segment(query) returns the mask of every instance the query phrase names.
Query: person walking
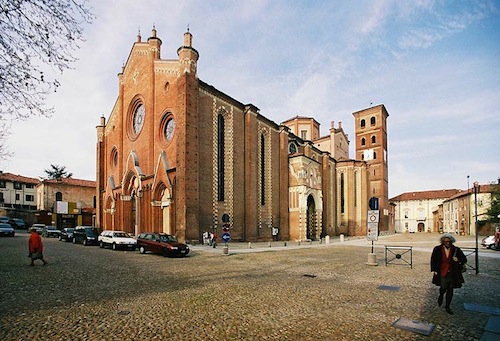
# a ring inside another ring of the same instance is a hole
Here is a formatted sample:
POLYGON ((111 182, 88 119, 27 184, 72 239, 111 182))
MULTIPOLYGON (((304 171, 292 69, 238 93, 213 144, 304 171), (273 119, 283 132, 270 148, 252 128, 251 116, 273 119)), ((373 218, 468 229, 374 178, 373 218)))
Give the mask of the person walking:
POLYGON ((30 229, 29 246, 29 257, 31 258, 31 262, 30 266, 35 266, 34 261, 38 259, 42 260, 44 266, 45 265, 47 264, 43 256, 43 244, 41 236, 37 233, 35 228, 31 228, 33 229, 30 229))
POLYGON ((454 245, 453 244, 456 240, 452 234, 446 233, 440 237, 440 245, 434 247, 431 257, 431 272, 434 272, 432 283, 439 287, 438 305, 441 306, 443 302, 443 298, 445 298, 445 309, 448 314, 453 314, 453 313, 450 307, 453 296, 453 290, 456 288, 461 288, 464 281, 462 274, 462 265, 467 263, 467 259, 462 250, 454 245))

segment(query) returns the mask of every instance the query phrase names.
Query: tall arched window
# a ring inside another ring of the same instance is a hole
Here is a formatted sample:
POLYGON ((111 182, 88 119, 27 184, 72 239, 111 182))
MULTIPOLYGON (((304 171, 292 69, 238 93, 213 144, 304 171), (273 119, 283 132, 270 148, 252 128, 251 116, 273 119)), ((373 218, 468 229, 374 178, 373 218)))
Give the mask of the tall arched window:
POLYGON ((58 201, 62 201, 62 193, 60 192, 56 192, 55 196, 55 200, 58 201))
POLYGON ((265 205, 265 141, 264 134, 261 134, 261 141, 260 156, 261 170, 260 174, 261 186, 261 205, 265 205))
POLYGON ((345 173, 341 173, 340 186, 340 198, 341 202, 340 203, 341 209, 341 213, 344 213, 345 211, 345 201, 344 197, 345 191, 344 174, 345 173))
POLYGON ((218 114, 217 141, 217 166, 218 188, 218 201, 224 201, 224 141, 224 118, 222 114, 218 114))
POLYGON ((376 136, 372 136, 371 139, 371 143, 374 144, 376 143, 376 136))
POLYGON ((370 118, 370 123, 371 125, 375 125, 376 121, 376 119, 374 116, 370 118))
POLYGON ((362 146, 366 145, 366 141, 365 138, 362 138, 361 140, 361 144, 362 146))
POLYGON ((366 124, 364 119, 362 119, 360 123, 361 128, 364 128, 366 124))

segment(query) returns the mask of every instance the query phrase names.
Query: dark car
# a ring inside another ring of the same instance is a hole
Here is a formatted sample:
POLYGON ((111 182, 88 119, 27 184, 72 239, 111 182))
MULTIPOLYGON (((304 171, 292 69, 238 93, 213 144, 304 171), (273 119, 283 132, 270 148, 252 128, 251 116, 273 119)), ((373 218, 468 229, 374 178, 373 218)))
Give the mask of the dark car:
POLYGON ((14 228, 20 229, 24 229, 26 228, 26 224, 24 220, 19 218, 12 218, 9 220, 9 224, 14 228))
POLYGON ((185 244, 178 242, 176 237, 168 234, 162 233, 141 233, 137 239, 137 245, 141 254, 148 252, 156 253, 165 256, 180 256, 182 257, 188 255, 189 251, 190 251, 189 247, 185 244))
POLYGON ((97 245, 98 243, 99 230, 98 229, 91 226, 77 226, 73 232, 73 242, 74 244, 79 243, 81 243, 86 246, 89 245, 97 245))
POLYGON ((4 235, 13 237, 15 236, 15 232, 13 227, 10 224, 6 223, 0 223, 0 235, 4 235))
POLYGON ((44 237, 59 237, 61 232, 56 226, 45 226, 45 227, 43 230, 41 235, 44 237))
POLYGON ((75 229, 73 228, 64 228, 61 232, 59 236, 59 240, 61 241, 65 240, 63 241, 69 242, 73 240, 73 233, 75 229))
POLYGON ((8 224, 10 220, 10 218, 6 216, 0 216, 0 223, 6 223, 8 224))

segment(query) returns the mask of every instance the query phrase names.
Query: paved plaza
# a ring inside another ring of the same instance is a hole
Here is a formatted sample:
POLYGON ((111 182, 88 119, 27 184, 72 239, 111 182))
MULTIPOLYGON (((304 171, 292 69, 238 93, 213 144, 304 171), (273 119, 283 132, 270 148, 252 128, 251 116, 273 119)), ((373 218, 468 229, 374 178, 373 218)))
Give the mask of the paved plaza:
MULTIPOLYGON (((127 251, 114 251, 91 246, 75 245, 44 237, 47 266, 28 267, 27 233, 19 233, 13 238, 0 238, 0 340, 324 340, 494 340, 497 335, 484 330, 500 306, 500 252, 479 248, 479 276, 470 268, 464 287, 455 291, 452 307, 454 314, 450 315, 437 305, 437 287, 431 284, 429 261, 432 247, 438 243, 439 234, 399 234, 380 237, 374 244, 377 266, 366 265, 372 244, 363 238, 332 238, 329 244, 288 242, 256 243, 229 243, 228 254, 223 254, 223 243, 216 248, 195 244, 187 258, 165 258, 161 256, 127 251), (428 336, 392 326, 400 318, 434 327, 428 336), (470 306, 492 308, 484 312, 465 308, 470 306), (389 247, 387 263, 385 246, 389 247)), ((457 246, 471 248, 475 246, 475 237, 457 236, 457 246)), ((473 253, 468 261, 474 263, 473 253)))

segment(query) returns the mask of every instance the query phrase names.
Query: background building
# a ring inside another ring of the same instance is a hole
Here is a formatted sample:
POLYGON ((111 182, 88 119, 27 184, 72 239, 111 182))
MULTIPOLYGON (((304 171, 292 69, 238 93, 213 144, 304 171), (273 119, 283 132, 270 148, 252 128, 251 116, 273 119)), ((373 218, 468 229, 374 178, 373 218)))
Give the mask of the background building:
POLYGON ((78 225, 85 225, 94 226, 94 222, 96 195, 96 182, 87 180, 68 178, 59 178, 57 179, 48 179, 40 181, 36 187, 36 195, 37 205, 36 222, 55 226, 60 229, 68 227, 74 227, 78 225))
MULTIPOLYGON (((204 230, 216 230, 220 236, 223 222, 229 222, 231 239, 240 241, 271 240, 271 227, 278 227, 281 240, 316 240, 326 235, 346 234, 353 235, 366 235, 367 206, 369 194, 382 195, 387 192, 387 161, 373 163, 379 169, 370 182, 368 161, 349 159, 349 142, 339 122, 337 129, 332 123, 327 136, 320 136, 320 124, 311 117, 299 116, 278 124, 261 115, 260 110, 252 104, 244 104, 199 79, 197 75, 198 52, 192 47, 192 34, 185 32, 183 45, 177 50, 178 59, 166 60, 160 57, 161 42, 153 28, 152 35, 144 42, 138 37, 120 74, 118 96, 108 120, 102 117, 97 128, 97 196, 96 225, 103 229, 121 229, 136 234, 145 231, 161 231, 175 235, 182 240, 201 240, 204 230), (375 192, 370 190, 370 183, 378 185, 375 192)), ((386 128, 387 110, 381 105, 366 110, 366 115, 377 122, 372 126, 356 126, 357 134, 370 129, 377 137, 372 147, 381 148, 380 155, 387 155, 386 128)))
POLYGON ((37 210, 36 203, 36 186, 40 181, 38 179, 7 173, 0 171, 0 215, 12 218, 20 218, 28 223, 32 223, 33 217, 33 213, 37 210))

